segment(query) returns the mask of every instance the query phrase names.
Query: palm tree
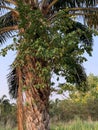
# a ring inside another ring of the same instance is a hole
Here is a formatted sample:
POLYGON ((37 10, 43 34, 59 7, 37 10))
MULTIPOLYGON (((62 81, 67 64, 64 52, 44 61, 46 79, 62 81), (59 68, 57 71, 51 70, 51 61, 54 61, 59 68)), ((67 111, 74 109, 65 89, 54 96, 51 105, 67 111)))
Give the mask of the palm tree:
MULTIPOLYGON (((68 82, 74 83, 78 86, 83 86, 86 80, 86 75, 84 69, 81 64, 85 59, 82 55, 85 51, 89 54, 91 54, 92 48, 92 32, 84 25, 80 23, 73 20, 72 16, 80 15, 84 16, 87 25, 93 27, 97 27, 97 10, 96 6, 97 2, 94 0, 76 1, 72 1, 52 0, 40 0, 42 1, 34 0, 27 0, 29 1, 23 0, 24 1, 18 0, 1 0, 0 5, 1 9, 7 9, 10 11, 0 17, 0 43, 2 44, 8 38, 12 36, 15 30, 17 30, 18 36, 17 42, 18 42, 15 46, 18 51, 18 53, 11 71, 8 77, 9 85, 9 90, 13 97, 17 97, 18 115, 18 129, 23 130, 25 126, 27 130, 49 130, 49 123, 48 104, 50 92, 50 86, 51 72, 64 76, 68 82), (91 18, 96 16, 96 21, 91 18), (15 7, 8 5, 14 5, 15 7)), ((9 47, 2 51, 4 54, 9 47)))
POLYGON ((17 122, 16 119, 16 104, 12 103, 11 104, 9 99, 7 99, 7 97, 8 96, 4 95, 0 98, 0 122, 2 122, 1 126, 2 124, 5 129, 7 128, 5 127, 9 125, 11 127, 16 127, 17 122))
POLYGON ((7 95, 3 95, 0 100, 0 115, 1 115, 3 107, 4 102, 8 101, 6 98, 5 100, 6 96, 7 95))
POLYGON ((9 98, 8 100, 6 95, 3 95, 0 99, 0 121, 3 122, 4 126, 6 126, 8 119, 8 114, 9 114, 11 110, 11 106, 9 100, 9 98))

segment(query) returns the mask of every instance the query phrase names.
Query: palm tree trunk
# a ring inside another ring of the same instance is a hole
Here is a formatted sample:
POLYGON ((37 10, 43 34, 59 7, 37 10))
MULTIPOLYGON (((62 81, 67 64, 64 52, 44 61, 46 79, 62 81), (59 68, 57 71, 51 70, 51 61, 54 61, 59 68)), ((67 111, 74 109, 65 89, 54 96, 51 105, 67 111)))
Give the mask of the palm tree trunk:
MULTIPOLYGON (((49 130, 49 116, 47 106, 47 104, 43 101, 41 100, 43 99, 39 98, 39 95, 38 90, 36 94, 36 96, 35 93, 33 96, 32 93, 33 95, 32 91, 36 91, 36 90, 32 89, 34 90, 28 90, 26 93, 26 99, 27 105, 25 109, 25 118, 26 126, 26 130, 49 130), (35 95, 35 97, 34 99, 34 95, 35 95)), ((48 104, 48 101, 47 102, 48 104)))
POLYGON ((23 127, 23 108, 22 101, 23 103, 22 92, 22 74, 20 68, 21 67, 17 68, 17 72, 16 70, 17 74, 19 83, 18 90, 17 103, 17 114, 18 126, 18 130, 24 130, 23 127))
POLYGON ((23 86, 25 86, 25 89, 23 93, 24 103, 23 102, 24 106, 24 118, 25 126, 26 130, 49 130, 49 120, 48 107, 50 91, 50 88, 46 82, 46 87, 42 88, 41 87, 37 88, 33 85, 37 84, 41 84, 39 83, 44 82, 41 78, 42 77, 40 77, 31 71, 32 67, 34 69, 36 69, 35 64, 36 63, 31 61, 34 59, 27 58, 26 64, 25 65, 22 70, 23 80, 22 78, 23 82, 23 86))

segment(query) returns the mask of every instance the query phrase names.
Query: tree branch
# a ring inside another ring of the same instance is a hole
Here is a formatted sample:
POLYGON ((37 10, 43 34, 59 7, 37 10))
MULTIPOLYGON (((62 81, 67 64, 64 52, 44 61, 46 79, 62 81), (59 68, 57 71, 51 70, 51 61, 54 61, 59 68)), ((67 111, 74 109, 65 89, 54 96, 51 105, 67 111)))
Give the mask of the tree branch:
POLYGON ((7 27, 2 28, 4 29, 0 29, 0 35, 6 32, 8 32, 14 30, 18 30, 18 26, 16 24, 15 26, 7 27))

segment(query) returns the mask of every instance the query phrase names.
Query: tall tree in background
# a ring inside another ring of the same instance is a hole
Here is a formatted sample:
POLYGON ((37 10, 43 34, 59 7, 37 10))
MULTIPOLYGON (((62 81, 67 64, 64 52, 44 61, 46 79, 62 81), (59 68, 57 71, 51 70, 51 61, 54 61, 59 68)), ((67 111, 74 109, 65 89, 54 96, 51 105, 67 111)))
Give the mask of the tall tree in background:
POLYGON ((76 102, 87 103, 89 99, 90 101, 92 99, 93 100, 97 100, 98 96, 98 76, 94 76, 93 74, 89 74, 89 76, 87 78, 89 90, 85 93, 84 93, 81 91, 76 90, 76 88, 72 87, 74 88, 71 92, 70 90, 69 96, 72 100, 72 101, 76 102))
POLYGON ((16 119, 16 114, 15 116, 16 112, 16 104, 11 104, 9 98, 8 100, 6 95, 3 95, 0 99, 0 126, 2 126, 6 129, 7 126, 12 127, 16 127, 17 122, 16 119))
POLYGON ((48 105, 49 97, 51 89, 51 78, 52 72, 59 76, 64 76, 67 82, 73 83, 80 89, 87 89, 82 87, 86 84, 86 75, 82 66, 82 63, 87 59, 83 55, 85 51, 90 55, 92 50, 92 31, 85 26, 78 22, 74 22, 73 16, 82 15, 86 22, 86 25, 89 25, 91 27, 97 27, 97 21, 98 15, 97 11, 98 11, 96 7, 97 1, 93 0, 78 1, 54 0, 20 0, 0 0, 0 9, 6 9, 10 11, 0 17, 0 42, 1 44, 8 38, 16 34, 14 39, 14 43, 1 50, 1 54, 5 55, 9 49, 15 49, 18 53, 16 58, 12 66, 12 70, 8 77, 9 85, 9 90, 13 97, 17 97, 18 115, 18 129, 22 130, 26 128, 26 130, 49 130, 49 122, 48 105), (92 19, 96 17, 96 20, 92 19))

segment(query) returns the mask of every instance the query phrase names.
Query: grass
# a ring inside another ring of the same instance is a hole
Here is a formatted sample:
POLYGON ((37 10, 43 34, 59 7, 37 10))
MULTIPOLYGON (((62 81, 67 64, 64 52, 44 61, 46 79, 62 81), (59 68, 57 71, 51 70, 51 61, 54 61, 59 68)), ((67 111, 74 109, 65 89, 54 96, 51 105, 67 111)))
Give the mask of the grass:
POLYGON ((11 128, 13 129, 9 128, 4 128, 0 126, 0 130, 17 130, 17 128, 11 128))
POLYGON ((79 119, 77 119, 77 120, 69 122, 70 123, 61 123, 63 122, 56 123, 51 125, 51 130, 98 130, 98 122, 97 121, 95 122, 90 121, 92 122, 82 121, 79 119))
MULTIPOLYGON (((51 124, 51 129, 49 130, 98 130, 98 121, 93 122, 93 121, 88 122, 90 121, 83 121, 78 118, 79 119, 77 119, 73 121, 71 121, 67 123, 62 122, 58 122, 51 124)), ((17 127, 16 129, 4 128, 0 127, 0 130, 17 130, 17 127)))

